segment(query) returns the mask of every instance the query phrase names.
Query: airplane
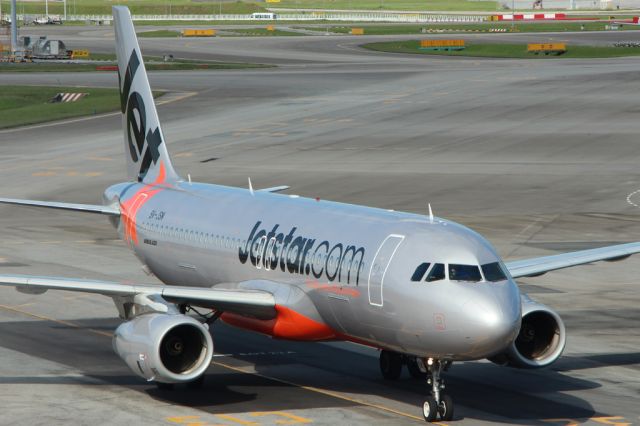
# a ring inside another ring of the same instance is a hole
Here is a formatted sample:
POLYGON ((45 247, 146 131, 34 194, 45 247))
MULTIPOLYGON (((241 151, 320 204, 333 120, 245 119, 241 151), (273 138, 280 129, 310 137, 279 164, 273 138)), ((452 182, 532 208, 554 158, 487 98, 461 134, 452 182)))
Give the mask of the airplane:
POLYGON ((105 215, 144 266, 166 285, 148 285, 41 276, 0 275, 0 283, 30 294, 41 294, 51 289, 101 294, 112 298, 123 321, 112 337, 114 350, 136 375, 170 389, 176 384, 201 385, 214 351, 211 325, 219 319, 239 328, 255 331, 277 338, 301 341, 351 341, 380 349, 379 366, 384 379, 397 379, 405 365, 413 376, 427 379, 429 393, 421 408, 425 421, 453 419, 453 399, 445 393, 442 375, 454 362, 487 359, 502 365, 530 369, 549 366, 561 356, 566 342, 565 324, 556 312, 521 293, 515 279, 536 276, 555 270, 602 260, 618 261, 640 251, 639 242, 506 262, 485 238, 465 226, 434 216, 408 213, 281 194, 286 186, 261 189, 231 187, 187 181, 179 176, 171 164, 129 10, 115 5, 113 10, 128 180, 105 189, 102 203, 97 205, 1 198, 2 203, 105 215), (207 314, 192 315, 193 308, 207 309, 207 314))

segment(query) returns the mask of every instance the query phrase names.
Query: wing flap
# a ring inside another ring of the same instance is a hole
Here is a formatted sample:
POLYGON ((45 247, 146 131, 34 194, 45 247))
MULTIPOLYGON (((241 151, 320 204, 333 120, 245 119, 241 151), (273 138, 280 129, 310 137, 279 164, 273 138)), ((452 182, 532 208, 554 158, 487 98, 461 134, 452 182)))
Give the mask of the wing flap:
POLYGON ((640 242, 636 242, 611 246, 553 255, 507 262, 505 264, 513 278, 528 277, 538 276, 550 271, 586 264, 598 261, 614 261, 621 260, 633 254, 640 252, 640 242))
POLYGON ((41 207, 75 211, 93 213, 114 216, 120 216, 120 209, 116 206, 109 206, 86 204, 81 204, 45 201, 4 198, 0 198, 0 203, 36 207, 41 207))
POLYGON ((16 287, 21 292, 33 294, 40 294, 48 290, 61 290, 100 294, 112 297, 119 297, 134 296, 138 294, 158 295, 172 303, 188 303, 196 306, 248 315, 263 319, 275 318, 275 300, 273 294, 263 291, 255 290, 210 288, 125 284, 113 282, 84 280, 65 278, 16 275, 0 275, 0 285, 16 287))

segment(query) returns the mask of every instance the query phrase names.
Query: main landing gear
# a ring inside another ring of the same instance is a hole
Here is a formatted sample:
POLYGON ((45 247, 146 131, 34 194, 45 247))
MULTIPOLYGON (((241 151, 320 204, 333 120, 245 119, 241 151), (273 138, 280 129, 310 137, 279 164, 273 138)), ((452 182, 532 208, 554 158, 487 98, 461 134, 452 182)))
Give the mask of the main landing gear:
POLYGON ((380 368, 383 378, 390 380, 395 380, 399 378, 401 374, 403 365, 407 365, 409 372, 413 378, 426 380, 430 388, 430 395, 423 404, 423 416, 426 422, 433 422, 439 416, 442 421, 451 421, 453 417, 453 402, 450 396, 441 392, 445 388, 443 379, 441 377, 441 373, 450 367, 451 362, 430 358, 424 360, 413 356, 405 355, 396 352, 385 350, 380 351, 380 368))

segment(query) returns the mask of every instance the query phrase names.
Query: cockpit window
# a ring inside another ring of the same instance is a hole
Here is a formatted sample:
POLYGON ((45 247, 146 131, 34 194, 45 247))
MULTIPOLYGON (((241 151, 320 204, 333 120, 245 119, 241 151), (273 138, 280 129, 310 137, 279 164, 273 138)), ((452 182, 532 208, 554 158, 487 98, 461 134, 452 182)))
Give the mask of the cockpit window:
POLYGON ((414 272, 411 278, 411 281, 418 282, 418 281, 422 281, 422 279, 424 275, 428 269, 430 265, 431 264, 426 262, 419 265, 414 272))
POLYGON ((426 278, 426 282, 431 282, 445 279, 445 271, 444 264, 436 263, 432 268, 426 278))
POLYGON ((496 263, 491 263, 483 265, 481 267, 486 281, 493 282, 502 281, 507 279, 505 274, 498 262, 494 262, 496 263))
POLYGON ((476 265, 449 264, 449 279, 455 281, 478 282, 482 280, 479 267, 476 265))

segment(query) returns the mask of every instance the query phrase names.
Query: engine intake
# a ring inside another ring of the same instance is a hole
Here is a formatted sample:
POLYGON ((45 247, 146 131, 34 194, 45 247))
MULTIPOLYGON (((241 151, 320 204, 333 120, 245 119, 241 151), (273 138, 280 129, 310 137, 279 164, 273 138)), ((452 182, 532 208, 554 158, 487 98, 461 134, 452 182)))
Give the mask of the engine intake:
POLYGON ((520 368, 533 369, 545 367, 553 363, 562 355, 566 342, 566 333, 564 323, 558 314, 548 307, 532 300, 527 295, 522 295, 522 321, 519 333, 513 343, 503 352, 488 359, 497 364, 520 368))
POLYGON ((145 314, 124 323, 117 328, 113 340, 113 346, 115 351, 136 374, 148 380, 153 380, 166 383, 178 383, 192 381, 204 373, 210 364, 213 353, 213 343, 207 327, 196 320, 185 315, 157 314, 145 314))

